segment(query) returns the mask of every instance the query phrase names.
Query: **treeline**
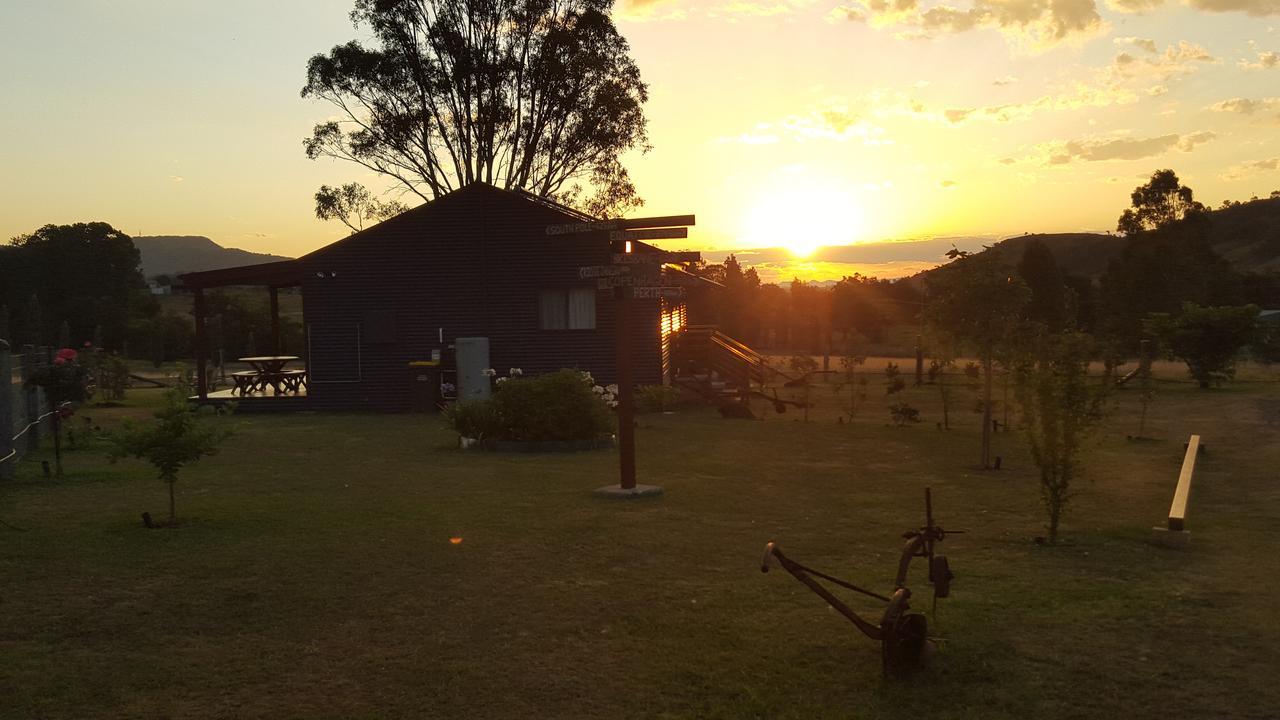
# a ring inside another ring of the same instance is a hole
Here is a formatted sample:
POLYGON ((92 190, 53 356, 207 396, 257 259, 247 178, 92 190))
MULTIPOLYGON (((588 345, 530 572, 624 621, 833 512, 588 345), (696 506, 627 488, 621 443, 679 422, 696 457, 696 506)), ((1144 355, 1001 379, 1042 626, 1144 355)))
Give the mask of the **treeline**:
MULTIPOLYGON (((1001 255, 1010 277, 1021 281, 1031 293, 1024 314, 1053 331, 1078 330, 1094 335, 1115 352, 1134 356, 1154 314, 1179 315, 1185 302, 1205 307, 1246 306, 1280 309, 1280 274, 1239 271, 1214 251, 1210 231, 1216 213, 1199 204, 1171 170, 1161 170, 1133 193, 1133 206, 1121 215, 1116 242, 1124 245, 1099 278, 1074 275, 1060 266, 1050 248, 1036 239, 1024 243, 1020 256, 1001 255)), ((753 268, 743 268, 732 255, 722 264, 703 265, 697 273, 723 284, 725 289, 692 310, 691 322, 714 324, 750 345, 769 351, 837 355, 853 344, 888 354, 909 352, 937 294, 936 288, 946 266, 894 281, 854 275, 826 287, 795 280, 785 285, 762 283, 753 268)), ((1226 209, 1241 207, 1239 203, 1223 203, 1226 209)))
POLYGON ((705 294, 690 307, 692 324, 713 324, 745 343, 764 350, 807 352, 813 354, 838 351, 841 344, 855 338, 864 343, 894 345, 893 331, 919 324, 924 298, 922 284, 913 280, 886 280, 855 274, 827 287, 806 283, 797 279, 786 285, 762 283, 754 268, 744 269, 733 254, 722 264, 704 264, 694 269, 695 273, 721 284, 722 290, 705 294))
MULTIPOLYGON (((140 268, 140 255, 131 238, 104 222, 48 225, 0 246, 0 336, 15 346, 82 347, 88 344, 109 352, 158 363, 191 358, 194 354, 194 325, 188 297, 159 298, 150 293, 140 268)), ((211 293, 207 299, 211 353, 233 358, 267 351, 270 340, 270 313, 266 295, 231 291, 211 293)), ((281 343, 288 351, 301 352, 303 344, 301 324, 289 317, 281 317, 281 343)))

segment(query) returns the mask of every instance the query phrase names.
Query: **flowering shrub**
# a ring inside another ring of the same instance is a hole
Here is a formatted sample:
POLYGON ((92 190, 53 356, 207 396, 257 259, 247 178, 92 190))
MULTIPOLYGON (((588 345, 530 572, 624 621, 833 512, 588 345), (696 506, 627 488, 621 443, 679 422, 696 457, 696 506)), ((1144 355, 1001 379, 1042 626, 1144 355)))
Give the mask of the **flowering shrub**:
POLYGON ((89 396, 89 375, 84 366, 78 360, 78 352, 68 347, 58 350, 51 364, 36 370, 29 379, 29 383, 43 389, 51 404, 56 405, 66 402, 81 402, 89 396))
POLYGON ((613 393, 595 384, 589 374, 571 370, 562 370, 555 373, 534 377, 524 377, 522 372, 513 372, 496 384, 489 400, 464 402, 456 405, 447 413, 446 419, 461 436, 481 439, 519 441, 562 441, 595 440, 612 433, 616 427, 616 418, 610 410, 610 403, 616 403, 613 393))

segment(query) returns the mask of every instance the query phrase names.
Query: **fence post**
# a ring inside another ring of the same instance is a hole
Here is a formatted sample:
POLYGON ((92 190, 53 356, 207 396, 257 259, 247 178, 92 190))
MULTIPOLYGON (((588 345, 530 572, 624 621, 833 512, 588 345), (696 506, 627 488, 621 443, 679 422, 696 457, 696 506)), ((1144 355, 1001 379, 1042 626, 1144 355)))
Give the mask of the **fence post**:
MULTIPOLYGON (((53 409, 46 392, 42 387, 36 386, 35 390, 37 418, 49 411, 53 409)), ((38 362, 37 367, 42 369, 52 365, 53 349, 47 346, 43 346, 38 349, 38 362)), ((52 435, 54 427, 54 420, 51 415, 41 421, 45 435, 52 435)))
POLYGON ((13 400, 12 383, 12 372, 9 342, 0 338, 0 399, 0 480, 13 478, 14 472, 14 457, 10 457, 14 452, 12 437, 14 424, 11 405, 13 400))
POLYGON ((26 420, 32 424, 27 433, 27 452, 33 452, 39 449, 39 424, 36 420, 39 416, 39 405, 37 397, 37 389, 28 383, 36 367, 37 355, 35 348, 30 345, 24 345, 21 378, 23 385, 22 395, 24 399, 26 420))

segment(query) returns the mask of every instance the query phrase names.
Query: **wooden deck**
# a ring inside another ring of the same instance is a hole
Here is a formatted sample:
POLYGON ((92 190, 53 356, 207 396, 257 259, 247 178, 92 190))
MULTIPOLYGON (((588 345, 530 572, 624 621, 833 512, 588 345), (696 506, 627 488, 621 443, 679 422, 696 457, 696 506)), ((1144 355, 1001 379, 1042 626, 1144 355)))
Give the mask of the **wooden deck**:
POLYGON ((198 396, 192 396, 190 400, 202 404, 215 406, 235 402, 237 412, 262 413, 277 412, 295 412, 309 410, 309 405, 305 388, 296 393, 282 393, 278 395, 269 387, 265 392, 257 392, 244 396, 233 394, 231 389, 223 389, 209 392, 207 399, 202 402, 198 396))

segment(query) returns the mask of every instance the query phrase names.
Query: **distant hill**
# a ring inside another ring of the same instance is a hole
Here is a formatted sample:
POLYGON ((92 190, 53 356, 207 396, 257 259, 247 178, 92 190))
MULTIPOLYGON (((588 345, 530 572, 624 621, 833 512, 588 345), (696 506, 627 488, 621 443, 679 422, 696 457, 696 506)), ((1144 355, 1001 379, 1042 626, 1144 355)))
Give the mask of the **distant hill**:
POLYGON ((226 248, 203 236, 140 236, 132 238, 141 255, 142 270, 146 277, 162 274, 173 274, 185 272, 194 272, 285 260, 290 258, 268 254, 257 253, 235 248, 226 248))
MULTIPOLYGON (((1209 212, 1209 240, 1214 250, 1240 272, 1280 272, 1280 197, 1246 202, 1209 212)), ((1043 241, 1065 273, 1094 278, 1101 276, 1112 259, 1122 251, 1126 241, 1122 236, 1092 233, 1070 233, 1066 234, 1032 234, 1010 238, 996 244, 988 251, 998 253, 1013 265, 1020 260, 1027 244, 1034 240, 1043 241)))

